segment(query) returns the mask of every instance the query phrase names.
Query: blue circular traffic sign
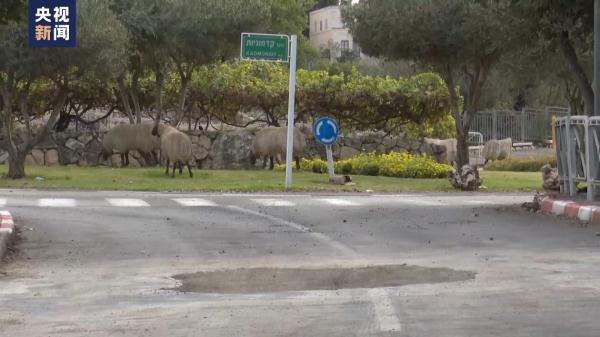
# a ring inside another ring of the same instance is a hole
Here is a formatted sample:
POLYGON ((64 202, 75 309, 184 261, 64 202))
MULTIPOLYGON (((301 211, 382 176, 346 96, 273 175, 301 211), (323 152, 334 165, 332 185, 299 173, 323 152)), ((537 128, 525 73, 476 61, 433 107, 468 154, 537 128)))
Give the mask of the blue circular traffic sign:
POLYGON ((313 133, 316 140, 320 143, 324 145, 332 145, 337 140, 339 133, 339 127, 338 123, 334 119, 327 117, 323 117, 314 122, 313 129, 313 133))

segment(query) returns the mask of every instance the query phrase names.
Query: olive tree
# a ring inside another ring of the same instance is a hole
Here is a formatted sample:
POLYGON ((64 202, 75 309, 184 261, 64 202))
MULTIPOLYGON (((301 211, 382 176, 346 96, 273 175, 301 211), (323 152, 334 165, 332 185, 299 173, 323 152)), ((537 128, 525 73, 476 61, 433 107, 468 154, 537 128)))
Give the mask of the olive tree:
POLYGON ((497 0, 469 0, 462 1, 440 0, 402 0, 362 0, 358 4, 345 6, 344 19, 364 52, 370 55, 395 60, 416 60, 440 74, 446 84, 450 98, 452 114, 456 125, 457 149, 457 163, 459 167, 469 164, 468 147, 467 139, 473 115, 479 108, 481 98, 488 75, 503 55, 514 46, 519 34, 518 23, 510 17, 508 9, 512 5, 509 1, 497 0))
POLYGON ((126 34, 103 0, 85 0, 78 3, 78 39, 76 48, 57 48, 35 49, 28 46, 27 26, 25 21, 11 22, 0 26, 0 107, 2 111, 0 138, 0 146, 9 153, 9 166, 8 177, 15 179, 25 177, 25 156, 47 136, 56 123, 74 87, 87 78, 103 78, 118 68, 125 46, 122 37, 126 34), (18 124, 23 124, 25 128, 25 136, 16 137, 15 130, 18 124), (40 129, 35 129, 31 122, 38 118, 42 121, 40 129))

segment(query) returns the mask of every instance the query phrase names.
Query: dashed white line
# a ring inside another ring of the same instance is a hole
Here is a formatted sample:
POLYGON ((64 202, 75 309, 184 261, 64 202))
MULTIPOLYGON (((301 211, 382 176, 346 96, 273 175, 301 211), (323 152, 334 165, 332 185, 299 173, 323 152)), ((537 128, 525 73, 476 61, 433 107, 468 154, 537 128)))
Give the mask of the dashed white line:
POLYGON ((2 207, 6 206, 7 202, 7 199, 5 198, 0 198, 0 207, 2 207))
POLYGON ((379 325, 379 330, 389 332, 401 332, 402 327, 387 290, 382 288, 373 288, 368 290, 375 312, 379 325))
POLYGON ((260 204, 264 206, 277 207, 291 207, 295 206, 295 203, 287 200, 275 199, 252 199, 252 202, 253 201, 260 204))
POLYGON ((359 204, 358 203, 342 199, 330 198, 322 198, 316 200, 321 201, 327 203, 331 205, 340 206, 359 206, 359 204))
POLYGON ((188 207, 206 207, 217 206, 217 204, 212 201, 204 199, 196 198, 173 198, 172 200, 183 206, 188 207))
POLYGON ((43 198, 38 200, 38 206, 41 207, 60 207, 58 208, 75 207, 76 205, 76 200, 72 199, 56 198, 43 198))
POLYGON ((119 198, 108 198, 110 199, 106 199, 111 206, 118 207, 149 207, 150 205, 145 201, 141 199, 119 198))

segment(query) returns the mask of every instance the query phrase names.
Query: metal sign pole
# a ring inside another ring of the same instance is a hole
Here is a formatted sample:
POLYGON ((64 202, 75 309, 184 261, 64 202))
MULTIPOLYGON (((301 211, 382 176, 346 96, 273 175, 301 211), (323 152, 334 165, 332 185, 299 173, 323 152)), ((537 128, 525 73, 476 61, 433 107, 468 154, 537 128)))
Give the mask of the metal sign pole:
POLYGON ((594 12, 595 10, 594 19, 594 71, 595 93, 594 108, 593 106, 594 113, 591 115, 600 116, 600 0, 595 0, 594 4, 594 12))
POLYGON ((330 179, 335 177, 334 167, 332 149, 332 145, 326 145, 326 151, 327 159, 328 171, 329 177, 330 179))
POLYGON ((286 169, 285 188, 289 191, 292 186, 292 171, 293 149, 294 122, 295 112, 295 100, 296 78, 296 68, 297 46, 297 35, 291 35, 290 61, 289 84, 288 118, 287 125, 287 140, 286 163, 286 169))

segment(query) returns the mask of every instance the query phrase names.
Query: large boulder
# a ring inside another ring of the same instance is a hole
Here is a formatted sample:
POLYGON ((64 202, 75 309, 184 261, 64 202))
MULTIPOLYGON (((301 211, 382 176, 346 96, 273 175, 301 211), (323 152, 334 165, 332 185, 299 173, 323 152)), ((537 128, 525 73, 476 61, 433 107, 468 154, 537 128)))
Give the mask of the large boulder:
POLYGON ((197 141, 194 143, 201 147, 208 150, 209 149, 210 149, 212 141, 208 136, 204 135, 201 135, 197 137, 197 141))
POLYGON ((65 142, 65 146, 69 149, 78 153, 82 153, 85 148, 85 144, 78 140, 74 138, 70 138, 65 142))
POLYGON ((94 137, 93 134, 88 133, 84 133, 86 134, 80 135, 77 139, 78 141, 85 145, 86 145, 95 138, 94 137))
POLYGON ((36 165, 44 165, 45 163, 45 156, 43 151, 38 149, 35 149, 31 151, 31 155, 36 165))
POLYGON ((5 164, 7 161, 9 156, 8 152, 0 150, 0 164, 5 164))
POLYGON ((441 163, 450 164, 454 163, 456 161, 457 153, 457 143, 456 139, 451 138, 442 140, 438 139, 425 138, 423 143, 422 152, 429 155, 437 161, 441 163))
POLYGON ((192 148, 192 152, 194 159, 196 163, 199 163, 206 159, 209 155, 209 149, 203 147, 198 144, 193 144, 192 148))
POLYGON ((95 139, 94 139, 87 143, 85 147, 85 151, 84 155, 86 163, 89 166, 95 166, 99 165, 99 160, 101 160, 100 155, 100 154, 102 150, 102 145, 99 140, 95 139))
POLYGON ((57 150, 55 149, 50 149, 45 152, 45 165, 50 166, 60 165, 59 164, 59 155, 57 150))
POLYGON ((31 154, 27 154, 25 158, 25 165, 38 165, 35 160, 33 156, 31 154))
POLYGON ((344 146, 340 148, 339 158, 342 160, 358 155, 360 153, 362 153, 360 151, 354 148, 346 146, 344 146))
POLYGON ((253 167, 251 156, 252 145, 255 137, 252 130, 244 129, 236 130, 222 132, 213 142, 208 156, 212 159, 212 169, 248 169, 253 167))
POLYGON ((58 146, 58 153, 59 161, 61 165, 69 165, 78 163, 79 159, 80 159, 78 153, 72 150, 67 147, 62 146, 58 146))

